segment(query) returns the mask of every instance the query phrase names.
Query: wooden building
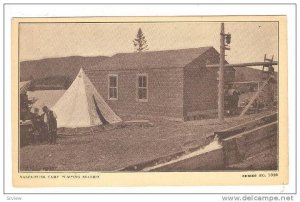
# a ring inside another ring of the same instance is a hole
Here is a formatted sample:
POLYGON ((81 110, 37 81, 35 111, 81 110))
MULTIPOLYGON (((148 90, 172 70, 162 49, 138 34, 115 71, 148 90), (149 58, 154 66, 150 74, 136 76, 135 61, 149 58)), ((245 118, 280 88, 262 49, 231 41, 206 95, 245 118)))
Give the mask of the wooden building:
MULTIPOLYGON (((218 68, 206 68, 206 64, 215 64, 219 63, 219 54, 214 47, 205 47, 201 48, 195 48, 174 50, 127 53, 119 53, 105 60, 98 65, 85 71, 90 79, 112 109, 120 116, 133 115, 137 115, 156 116, 179 120, 187 120, 189 116, 200 114, 208 111, 217 109, 218 83, 218 68)), ((234 81, 235 69, 226 67, 225 76, 228 82, 234 81)))

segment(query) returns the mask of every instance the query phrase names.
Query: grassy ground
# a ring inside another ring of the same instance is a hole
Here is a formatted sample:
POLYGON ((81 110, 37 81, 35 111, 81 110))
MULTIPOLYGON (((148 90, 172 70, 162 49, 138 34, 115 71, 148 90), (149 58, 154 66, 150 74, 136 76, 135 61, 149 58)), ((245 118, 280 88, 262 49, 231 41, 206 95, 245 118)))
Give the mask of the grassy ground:
POLYGON ((122 168, 130 165, 139 163, 178 152, 193 147, 206 145, 208 141, 206 134, 238 124, 246 119, 250 119, 258 115, 250 115, 243 119, 234 118, 221 125, 214 121, 205 120, 201 121, 179 122, 160 119, 149 119, 153 126, 147 125, 137 125, 133 124, 127 125, 123 124, 115 127, 109 126, 104 128, 100 127, 93 128, 93 133, 90 129, 66 130, 59 130, 57 145, 52 145, 45 144, 39 145, 28 145, 20 149, 20 171, 27 171, 53 170, 58 171, 110 171, 122 168))

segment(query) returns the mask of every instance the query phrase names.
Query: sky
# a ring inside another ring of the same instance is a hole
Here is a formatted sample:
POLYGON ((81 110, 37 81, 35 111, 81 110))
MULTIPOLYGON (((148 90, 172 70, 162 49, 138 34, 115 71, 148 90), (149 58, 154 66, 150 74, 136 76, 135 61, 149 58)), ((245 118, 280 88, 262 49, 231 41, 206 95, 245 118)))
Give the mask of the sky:
MULTIPOLYGON (((220 47, 220 23, 216 22, 175 22, 157 23, 20 23, 19 54, 20 61, 40 59, 44 58, 74 56, 98 56, 102 55, 107 56, 111 56, 117 53, 126 52, 134 52, 134 46, 132 42, 136 35, 138 29, 141 28, 145 36, 148 43, 148 50, 151 51, 201 47, 212 46, 219 51, 220 47)), ((231 33, 232 37, 231 44, 231 50, 226 52, 226 60, 230 63, 255 62, 263 61, 264 53, 270 58, 273 54, 276 61, 278 57, 278 24, 275 22, 229 22, 225 24, 225 33, 231 33)))

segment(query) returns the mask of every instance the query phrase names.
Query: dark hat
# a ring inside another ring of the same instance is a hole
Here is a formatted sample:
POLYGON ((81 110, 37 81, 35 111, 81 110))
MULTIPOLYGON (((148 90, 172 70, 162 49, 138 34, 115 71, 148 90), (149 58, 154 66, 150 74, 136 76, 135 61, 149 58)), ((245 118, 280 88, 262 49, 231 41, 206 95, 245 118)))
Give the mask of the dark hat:
POLYGON ((49 108, 47 106, 43 106, 42 109, 44 110, 49 108))

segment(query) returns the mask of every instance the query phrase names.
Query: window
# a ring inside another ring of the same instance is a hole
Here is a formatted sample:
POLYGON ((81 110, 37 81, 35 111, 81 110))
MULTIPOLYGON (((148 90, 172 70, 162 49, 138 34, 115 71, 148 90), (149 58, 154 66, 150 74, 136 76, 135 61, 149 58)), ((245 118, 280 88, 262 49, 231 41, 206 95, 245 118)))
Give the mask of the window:
POLYGON ((109 83, 108 89, 109 87, 108 92, 108 99, 111 100, 117 100, 118 98, 118 75, 113 75, 111 74, 107 77, 109 78, 108 85, 109 83))
POLYGON ((147 74, 138 74, 137 89, 137 99, 140 101, 148 101, 148 78, 147 74))

